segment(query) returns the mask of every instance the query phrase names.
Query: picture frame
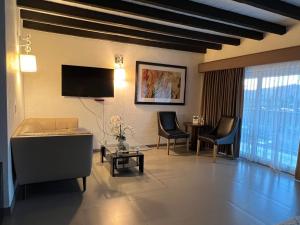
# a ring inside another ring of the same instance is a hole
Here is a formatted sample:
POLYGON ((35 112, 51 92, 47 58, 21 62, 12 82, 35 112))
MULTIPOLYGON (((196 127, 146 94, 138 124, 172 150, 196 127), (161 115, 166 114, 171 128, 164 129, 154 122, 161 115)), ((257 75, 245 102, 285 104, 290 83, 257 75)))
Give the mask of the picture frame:
POLYGON ((149 62, 137 61, 136 64, 135 96, 135 104, 145 104, 168 105, 185 105, 186 84, 187 68, 186 66, 171 65, 165 64, 155 63, 149 62))

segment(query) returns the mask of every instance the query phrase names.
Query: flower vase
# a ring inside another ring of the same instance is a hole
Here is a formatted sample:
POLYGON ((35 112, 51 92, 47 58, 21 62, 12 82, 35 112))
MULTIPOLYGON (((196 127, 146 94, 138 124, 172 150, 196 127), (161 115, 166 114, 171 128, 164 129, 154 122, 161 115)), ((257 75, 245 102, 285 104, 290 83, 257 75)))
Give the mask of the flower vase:
MULTIPOLYGON (((123 139, 119 140, 118 141, 118 149, 117 153, 118 155, 127 154, 129 153, 129 144, 125 142, 127 141, 123 139)), ((119 158, 121 159, 117 159, 117 165, 121 165, 123 166, 129 163, 129 158, 119 158)))
POLYGON ((127 142, 125 141, 127 140, 122 139, 120 140, 118 140, 118 151, 122 153, 124 153, 128 152, 129 146, 127 142))

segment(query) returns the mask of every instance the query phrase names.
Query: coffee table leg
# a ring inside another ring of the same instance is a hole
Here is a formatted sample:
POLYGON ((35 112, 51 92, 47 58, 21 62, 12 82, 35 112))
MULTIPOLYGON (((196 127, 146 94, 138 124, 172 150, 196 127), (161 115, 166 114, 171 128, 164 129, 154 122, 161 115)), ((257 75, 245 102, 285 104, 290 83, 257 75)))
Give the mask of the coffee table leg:
POLYGON ((106 154, 106 150, 104 146, 102 146, 100 150, 101 156, 101 162, 103 163, 104 162, 104 158, 106 154))
POLYGON ((142 173, 144 172, 144 155, 140 155, 142 156, 139 156, 139 172, 142 173))
POLYGON ((114 177, 115 175, 114 170, 115 172, 116 159, 114 158, 112 158, 111 165, 111 176, 114 177))

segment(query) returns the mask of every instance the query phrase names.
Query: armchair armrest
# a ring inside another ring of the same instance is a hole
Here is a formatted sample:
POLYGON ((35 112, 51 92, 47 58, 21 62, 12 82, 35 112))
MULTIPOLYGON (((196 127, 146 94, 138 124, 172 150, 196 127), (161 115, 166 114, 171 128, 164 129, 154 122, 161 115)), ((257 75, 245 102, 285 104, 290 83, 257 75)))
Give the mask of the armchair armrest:
POLYGON ((176 115, 175 120, 177 130, 178 129, 180 129, 180 126, 176 115))

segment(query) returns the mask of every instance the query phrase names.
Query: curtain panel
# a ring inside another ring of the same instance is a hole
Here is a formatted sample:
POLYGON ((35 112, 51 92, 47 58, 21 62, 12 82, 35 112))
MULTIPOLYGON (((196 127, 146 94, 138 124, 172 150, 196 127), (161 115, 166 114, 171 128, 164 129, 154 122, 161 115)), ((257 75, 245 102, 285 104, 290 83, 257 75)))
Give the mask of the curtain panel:
MULTIPOLYGON (((221 116, 232 116, 241 118, 243 110, 243 99, 244 77, 244 68, 233 68, 235 69, 230 69, 215 71, 206 72, 204 75, 204 83, 202 99, 201 115, 204 117, 205 123, 214 127, 216 126, 221 116)), ((241 130, 241 122, 240 125, 239 130, 235 139, 234 148, 234 156, 239 158, 239 146, 241 130)), ((219 150, 225 152, 229 151, 229 146, 221 146, 219 150)))
POLYGON ((283 171, 294 174, 297 167, 298 148, 300 139, 300 61, 288 62, 248 67, 245 70, 244 93, 244 104, 240 156, 245 158, 271 167, 277 170, 283 171))
POLYGON ((296 168, 295 174, 295 178, 299 181, 300 181, 300 144, 299 142, 298 154, 298 158, 296 168))

